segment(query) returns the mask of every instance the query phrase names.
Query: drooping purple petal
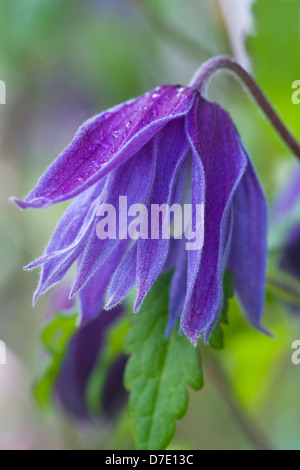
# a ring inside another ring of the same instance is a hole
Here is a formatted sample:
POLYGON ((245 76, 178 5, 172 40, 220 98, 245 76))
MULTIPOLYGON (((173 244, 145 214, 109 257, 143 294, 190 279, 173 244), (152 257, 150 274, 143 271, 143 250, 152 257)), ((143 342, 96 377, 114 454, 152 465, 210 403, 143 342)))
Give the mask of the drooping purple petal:
POLYGON ((166 331, 166 337, 170 334, 178 319, 182 313, 186 297, 187 287, 187 253, 185 247, 185 240, 178 240, 172 239, 170 245, 171 245, 169 254, 171 259, 173 257, 174 268, 174 272, 171 283, 169 298, 169 319, 166 331))
MULTIPOLYGON (((195 345, 200 333, 205 330, 214 317, 219 308, 223 290, 223 256, 226 243, 225 236, 230 204, 246 167, 247 161, 244 154, 241 150, 239 136, 228 114, 218 106, 199 98, 198 106, 194 106, 192 111, 187 117, 187 133, 192 146, 195 158, 201 158, 205 175, 205 215, 204 244, 201 256, 201 261, 191 296, 187 299, 181 321, 181 326, 184 332, 195 345)), ((197 190, 193 181, 192 194, 197 190)), ((188 282, 192 281, 188 277, 188 282)))
POLYGON ((121 261, 114 274, 109 285, 108 290, 106 295, 106 299, 105 308, 109 309, 121 303, 123 300, 129 293, 132 289, 136 283, 136 269, 137 247, 136 241, 129 249, 121 261))
MULTIPOLYGON (((233 227, 233 206, 231 203, 224 220, 224 240, 222 260, 220 270, 220 278, 224 281, 225 270, 227 266, 231 248, 232 241, 233 227)), ((204 340, 208 342, 213 329, 220 317, 223 307, 223 302, 224 300, 223 293, 224 286, 220 293, 219 304, 212 318, 205 331, 204 340)))
POLYGON ((81 126, 71 143, 48 168, 35 187, 23 201, 15 199, 20 208, 44 208, 52 204, 69 199, 80 193, 98 181, 137 152, 170 120, 186 114, 192 106, 195 94, 193 90, 176 86, 162 86, 135 99, 120 105, 92 118, 81 126))
MULTIPOLYGON (((168 337, 176 323, 182 312, 186 297, 187 291, 187 260, 186 241, 183 233, 183 238, 179 239, 171 238, 167 260, 163 268, 163 272, 172 269, 174 272, 171 283, 169 297, 169 319, 166 331, 166 336, 168 337)), ((192 159, 189 154, 183 162, 179 171, 177 177, 174 187, 173 203, 180 203, 184 208, 184 204, 191 203, 191 194, 189 169, 191 165, 192 159)))
MULTIPOLYGON (((201 160, 196 152, 193 152, 192 165, 192 172, 190 201, 192 205, 192 220, 193 224, 192 229, 195 230, 195 224, 196 216, 195 211, 198 204, 205 204, 205 177, 203 165, 201 160)), ((199 270, 202 252, 202 248, 198 250, 187 250, 187 288, 183 312, 186 310, 186 306, 190 301, 193 292, 197 274, 199 270)))
POLYGON ((35 304, 39 296, 43 294, 57 283, 62 280, 65 275, 70 268, 79 256, 81 251, 80 246, 78 246, 72 250, 59 255, 57 257, 48 259, 43 263, 38 284, 33 296, 33 304, 35 304))
MULTIPOLYGON (((112 172, 107 182, 104 200, 105 204, 111 204, 116 210, 117 220, 121 213, 119 210, 119 196, 127 196, 127 208, 134 204, 142 204, 145 199, 153 181, 155 161, 153 153, 153 144, 150 142, 125 164, 112 172)), ((112 252, 120 243, 120 239, 117 232, 115 239, 106 238, 105 240, 98 239, 96 227, 100 218, 96 217, 94 223, 94 227, 91 231, 78 267, 76 279, 72 291, 73 296, 93 274, 95 270, 102 266, 112 252)), ((128 246, 131 240, 128 235, 123 245, 128 246)), ((125 224, 127 229, 127 222, 125 221, 121 225, 125 224)), ((119 222, 117 227, 120 228, 119 222)))
POLYGON ((102 265, 98 268, 79 292, 79 297, 81 305, 81 314, 80 323, 84 324, 97 316, 103 305, 104 294, 110 282, 112 275, 118 266, 126 248, 125 244, 126 240, 122 240, 112 253, 108 258, 104 265, 102 265))
POLYGON ((137 242, 137 298, 134 307, 136 311, 161 271, 167 258, 169 246, 169 239, 164 239, 162 235, 162 226, 157 231, 158 239, 153 239, 152 229, 154 228, 154 218, 152 214, 152 210, 155 205, 167 204, 169 208, 177 201, 173 201, 174 188, 177 180, 177 176, 184 160, 187 156, 189 148, 184 131, 184 120, 182 118, 173 121, 166 125, 164 129, 155 137, 156 169, 150 196, 146 203, 148 210, 148 239, 139 238, 137 242))
POLYGON ((40 295, 45 292, 64 277, 66 273, 82 252, 86 242, 88 235, 93 228, 93 222, 98 203, 102 201, 102 182, 95 186, 93 193, 89 190, 82 201, 75 200, 67 210, 58 224, 46 248, 43 256, 26 267, 26 269, 31 269, 42 264, 39 282, 33 297, 33 303, 35 303, 40 295), (82 226, 80 223, 80 213, 81 217, 82 226), (70 227, 70 233, 68 233, 68 227, 70 227))
POLYGON ((42 256, 25 267, 25 269, 32 269, 40 265, 53 258, 70 252, 85 241, 87 235, 95 216, 95 212, 98 203, 101 204, 101 195, 104 185, 104 181, 100 181, 100 182, 80 195, 76 197, 69 206, 59 221, 48 243, 42 256))
POLYGON ((234 219, 231 249, 228 262, 228 266, 234 277, 234 286, 247 316, 251 324, 262 330, 260 322, 263 309, 265 294, 266 267, 267 253, 267 204, 262 190, 250 160, 248 159, 247 168, 233 198, 233 209, 234 219))

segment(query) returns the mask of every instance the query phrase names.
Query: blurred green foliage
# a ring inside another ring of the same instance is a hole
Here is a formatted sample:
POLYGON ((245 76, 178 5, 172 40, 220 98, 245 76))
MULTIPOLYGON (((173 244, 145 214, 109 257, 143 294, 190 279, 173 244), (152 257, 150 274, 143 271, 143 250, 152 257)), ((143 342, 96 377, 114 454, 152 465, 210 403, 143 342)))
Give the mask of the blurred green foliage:
POLYGON ((300 79, 298 52, 300 45, 300 4, 299 0, 262 0, 254 2, 252 10, 254 18, 254 30, 248 38, 247 43, 254 74, 261 86, 284 121, 293 131, 298 138, 300 137, 299 116, 299 108, 292 103, 292 83, 296 80, 300 79))
POLYGON ((49 355, 48 363, 45 368, 36 381, 34 389, 35 396, 38 403, 42 409, 47 410, 52 404, 52 390, 56 379, 64 356, 66 352, 70 340, 77 330, 76 326, 77 314, 69 316, 62 314, 57 314, 42 330, 41 337, 43 346, 49 355))

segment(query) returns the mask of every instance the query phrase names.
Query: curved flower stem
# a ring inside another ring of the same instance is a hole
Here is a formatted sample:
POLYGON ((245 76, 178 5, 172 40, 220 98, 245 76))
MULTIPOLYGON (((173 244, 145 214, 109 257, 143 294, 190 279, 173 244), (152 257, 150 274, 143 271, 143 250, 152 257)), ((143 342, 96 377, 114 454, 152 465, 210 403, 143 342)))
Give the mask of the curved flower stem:
POLYGON ((262 430, 252 418, 244 413, 236 402, 236 401, 232 394, 231 388, 224 373, 218 364, 214 359, 211 354, 207 354, 205 358, 205 362, 207 366, 207 372, 210 378, 220 392, 223 398, 236 421, 246 436, 247 436, 253 447, 259 450, 276 450, 269 440, 269 439, 262 430))
POLYGON ((226 69, 238 77, 247 88, 272 125, 280 135, 286 144, 297 157, 300 161, 300 146, 284 124, 268 100, 255 81, 243 67, 230 57, 222 56, 218 56, 207 61, 197 70, 189 84, 189 87, 199 90, 202 96, 206 96, 205 95, 209 81, 213 74, 221 69, 226 69))

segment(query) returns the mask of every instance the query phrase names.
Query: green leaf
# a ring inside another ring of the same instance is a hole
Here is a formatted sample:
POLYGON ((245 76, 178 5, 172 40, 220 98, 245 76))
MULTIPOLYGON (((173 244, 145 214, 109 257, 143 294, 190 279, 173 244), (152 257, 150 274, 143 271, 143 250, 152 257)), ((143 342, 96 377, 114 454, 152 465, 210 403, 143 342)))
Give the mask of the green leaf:
POLYGON ((67 316, 59 312, 42 330, 41 337, 44 347, 49 352, 50 357, 46 366, 35 382, 34 389, 34 394, 37 401, 41 408, 45 410, 49 409, 51 404, 53 386, 58 374, 68 345, 71 338, 74 334, 77 328, 76 327, 77 314, 69 315, 67 316))
POLYGON ((223 285, 223 305, 221 313, 217 323, 213 329, 209 338, 209 344, 212 348, 217 349, 223 349, 224 345, 224 335, 222 327, 222 324, 228 324, 228 319, 229 299, 233 297, 234 293, 233 280, 233 276, 227 269, 224 274, 223 285))
POLYGON ((254 31, 251 37, 247 38, 247 46, 251 57, 253 73, 261 86, 285 122, 294 132, 300 138, 299 118, 300 106, 292 103, 292 93, 296 91, 292 87, 292 83, 296 80, 300 80, 299 61, 295 59, 293 52, 300 49, 300 35, 299 31, 300 5, 300 0, 256 0, 253 5, 254 31))
POLYGON ((130 412, 133 423, 133 432, 137 448, 147 450, 158 450, 165 449, 172 437, 175 430, 175 421, 185 414, 188 402, 187 385, 198 390, 203 386, 203 379, 198 351, 192 345, 184 335, 179 335, 177 326, 174 328, 168 339, 164 337, 168 319, 168 302, 171 273, 167 273, 158 280, 145 300, 140 312, 134 316, 133 326, 127 337, 126 344, 127 351, 132 354, 126 369, 125 378, 125 386, 131 391, 130 404, 130 412))

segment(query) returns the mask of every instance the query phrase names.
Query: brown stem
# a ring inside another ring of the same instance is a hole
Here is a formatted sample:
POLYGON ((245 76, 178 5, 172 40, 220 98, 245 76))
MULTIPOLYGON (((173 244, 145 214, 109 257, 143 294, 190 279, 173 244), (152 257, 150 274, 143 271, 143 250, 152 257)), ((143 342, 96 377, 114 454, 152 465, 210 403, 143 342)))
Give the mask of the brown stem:
POLYGON ((269 439, 253 419, 247 415, 241 409, 232 394, 231 388, 223 371, 211 355, 207 355, 205 359, 206 368, 208 375, 219 391, 236 421, 254 447, 259 450, 276 450, 269 440, 269 439))
POLYGON ((226 69, 238 77, 247 88, 270 122, 290 149, 297 157, 300 161, 300 146, 296 140, 289 131, 280 118, 268 100, 255 81, 244 68, 233 59, 225 56, 219 56, 205 62, 196 72, 189 85, 192 88, 199 90, 204 97, 210 79, 214 73, 222 69, 226 69))

